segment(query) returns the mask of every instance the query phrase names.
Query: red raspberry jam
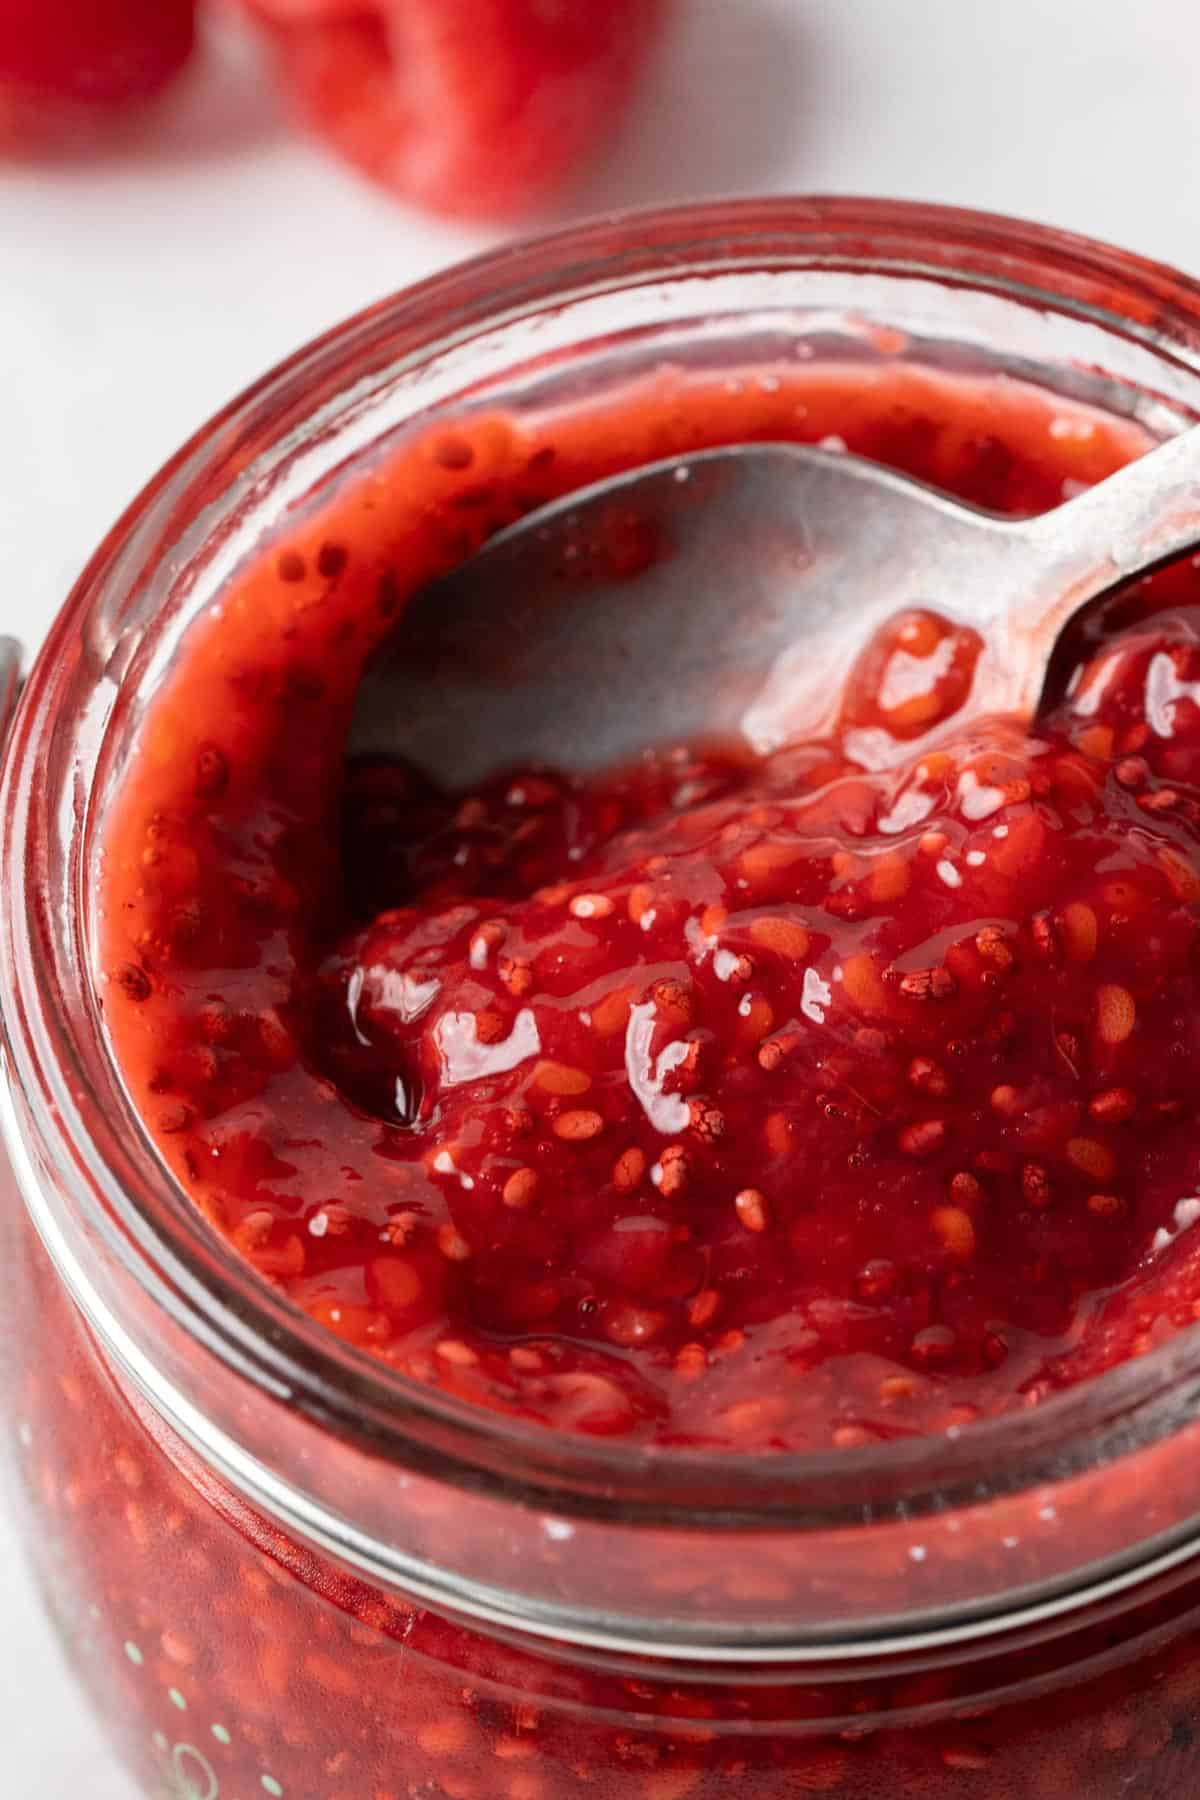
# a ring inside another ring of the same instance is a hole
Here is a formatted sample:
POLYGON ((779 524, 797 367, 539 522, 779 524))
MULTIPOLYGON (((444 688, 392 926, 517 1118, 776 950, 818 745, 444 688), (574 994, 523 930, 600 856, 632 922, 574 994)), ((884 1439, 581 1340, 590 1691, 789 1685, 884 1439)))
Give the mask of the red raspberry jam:
MULTIPOLYGON (((1026 1634, 985 1651, 729 1673, 539 1651, 461 1626, 356 1579, 253 1513, 112 1376, 28 1234, 5 1239, 23 1373, 8 1390, 21 1438, 28 1542, 81 1676, 152 1800, 514 1800, 728 1800, 788 1800, 816 1794, 838 1800, 986 1800, 1148 1797, 1191 1800, 1199 1774, 1196 1723, 1200 1694, 1200 1592, 1195 1577, 1166 1596, 1150 1592, 1115 1618, 1090 1616, 1042 1642, 1026 1634)), ((670 1611, 680 1571, 664 1557, 661 1604, 670 1611)), ((5 1208, 0 1232, 18 1216, 5 1208)))
POLYGON ((362 666, 414 589, 523 512, 596 476, 666 454, 751 437, 828 437, 998 511, 1047 508, 1145 447, 1137 429, 1008 382, 818 368, 727 377, 663 375, 602 404, 528 416, 471 415, 411 441, 252 561, 188 635, 123 772, 107 826, 98 957, 108 1029, 140 1111, 199 1208, 256 1269, 324 1324, 406 1374, 548 1426, 674 1445, 787 1450, 938 1431, 1034 1402, 1193 1321, 1200 1294, 1185 1262, 1199 1179, 1200 578, 1183 566, 1133 589, 1077 647, 1060 699, 1040 720, 956 724, 978 643, 933 612, 897 617, 853 662, 836 731, 759 757, 735 745, 654 746, 633 766, 587 779, 563 769, 508 769, 472 793, 439 792, 416 769, 375 761, 344 767, 344 736, 362 666))
MULTIPOLYGON (((829 737, 755 757, 743 744, 652 745, 635 766, 582 780, 566 743, 557 769, 502 769, 476 793, 440 793, 415 769, 343 761, 361 669, 412 593, 521 513, 608 472, 723 441, 826 437, 1008 514, 1042 511, 1146 448, 1141 429, 1014 382, 816 364, 656 376, 606 398, 544 411, 476 412, 410 436, 321 505, 293 515, 188 631, 109 786, 94 945, 100 998, 120 1069, 161 1154, 214 1231, 297 1307, 391 1367, 469 1401, 502 1450, 533 1440, 555 1459, 677 1471, 676 1445, 734 1447, 733 1468, 772 1478, 774 1448, 831 1447, 850 1490, 876 1439, 961 1431, 1143 1350, 1194 1317, 1200 1286, 1194 1151, 1196 575, 1182 566, 1138 586, 1072 646, 1045 718, 962 725, 975 641, 935 614, 906 616, 849 652, 841 717, 829 737)), ((1193 1423, 1140 1455, 979 1493, 937 1488, 945 1512, 856 1509, 760 1527, 629 1520, 619 1486, 595 1520, 555 1484, 529 1496, 359 1452, 301 1404, 196 1361, 195 1392, 276 1487, 174 1437, 116 1340, 101 1348, 12 1206, 0 1210, 10 1309, 8 1384, 30 1551, 82 1673, 146 1794, 191 1800, 661 1800, 746 1800, 1163 1796, 1196 1792, 1200 1593, 1192 1563, 1043 1621, 1019 1614, 1023 1596, 1100 1562, 1115 1542, 1156 1543, 1189 1513, 1193 1423), (706 1626, 841 1617, 868 1645, 805 1664, 716 1665, 669 1652, 536 1644, 539 1604, 706 1626), (353 1572, 347 1543, 319 1552, 278 1501, 298 1465, 300 1489, 424 1567, 520 1594, 515 1624, 477 1629, 353 1572), (980 1638, 901 1650, 875 1622, 950 1617, 967 1571, 970 1601, 1008 1609, 980 1638)), ((178 1368, 170 1309, 155 1307, 154 1371, 178 1368)))

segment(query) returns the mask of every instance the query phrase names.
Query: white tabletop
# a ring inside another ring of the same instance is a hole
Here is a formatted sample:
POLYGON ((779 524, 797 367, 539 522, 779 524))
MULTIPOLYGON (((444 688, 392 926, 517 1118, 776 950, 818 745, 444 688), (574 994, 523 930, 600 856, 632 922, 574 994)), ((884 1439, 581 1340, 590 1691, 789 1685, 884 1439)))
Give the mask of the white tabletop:
MULTIPOLYGON (((83 167, 0 166, 0 621, 33 648, 86 555, 154 468, 224 400, 292 348, 366 303, 490 241, 483 231, 434 225, 390 205, 290 135, 256 83, 252 57, 237 37, 210 46, 150 134, 83 167)), ((631 131, 576 205, 581 211, 738 191, 883 193, 1002 210, 1091 233, 1191 269, 1200 266, 1200 141, 1194 74, 1200 39, 1192 0, 881 0, 678 0, 682 21, 631 131)), ((0 1783, 13 1800, 134 1800, 62 1669, 23 1569, 17 1537, 0 1516, 0 1783)))

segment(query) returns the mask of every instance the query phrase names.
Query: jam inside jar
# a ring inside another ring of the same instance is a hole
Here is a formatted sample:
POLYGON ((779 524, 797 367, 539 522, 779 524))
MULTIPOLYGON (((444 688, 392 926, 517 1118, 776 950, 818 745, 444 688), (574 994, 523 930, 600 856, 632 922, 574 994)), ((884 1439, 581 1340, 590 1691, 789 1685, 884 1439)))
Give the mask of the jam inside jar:
POLYGON ((184 452, 88 571, 33 676, 7 758, 4 825, 34 904, 5 922, 2 999, 14 1055, 9 1141, 35 1232, 9 1207, 9 1379, 19 1485, 38 1571, 82 1673, 147 1794, 530 1800, 784 1794, 1198 1793, 1192 1392, 1200 1282, 1195 995, 1200 887, 1200 575, 1178 564, 1121 595, 1076 635, 1043 718, 955 724, 976 648, 947 608, 903 615, 848 650, 837 729, 777 745, 670 743, 615 771, 512 767, 451 793, 411 766, 341 755, 359 675, 414 591, 523 512, 621 467, 749 438, 816 442, 872 457, 990 509, 1024 515, 1057 505, 1195 416, 1200 385, 1190 360, 1200 302, 1187 283, 1099 248, 927 209, 813 202, 678 214, 532 247, 512 264, 503 301, 475 267, 365 317, 288 366, 184 452))

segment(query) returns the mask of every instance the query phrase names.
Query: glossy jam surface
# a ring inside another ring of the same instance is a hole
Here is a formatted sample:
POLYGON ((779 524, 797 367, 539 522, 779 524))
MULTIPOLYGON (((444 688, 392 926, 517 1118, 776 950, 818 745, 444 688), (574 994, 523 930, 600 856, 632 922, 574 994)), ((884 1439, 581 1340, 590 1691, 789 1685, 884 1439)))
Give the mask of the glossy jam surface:
POLYGON ((551 1426, 672 1444, 795 1449, 940 1430, 1022 1405, 1142 1349, 1196 1316, 1185 1264, 1197 1190, 1200 579, 1178 568, 1127 596, 1079 648, 1061 699, 1031 734, 1016 720, 955 725, 977 646, 934 613, 897 618, 847 671, 840 730, 757 759, 739 746, 656 746, 635 766, 587 781, 558 769, 504 770, 479 792, 442 794, 411 768, 342 762, 345 729, 363 663, 414 589, 518 514, 605 471, 712 442, 783 436, 838 440, 978 502, 1017 513, 1050 507, 1145 447, 1136 430, 1009 383, 971 382, 900 367, 883 374, 830 367, 729 379, 665 374, 616 398, 556 414, 470 416, 406 445, 246 569, 191 632, 119 778, 105 835, 97 961, 109 1028, 137 1105, 200 1208, 260 1272, 326 1325, 408 1374, 551 1426), (862 746, 883 733, 893 747, 886 769, 865 768, 862 746))

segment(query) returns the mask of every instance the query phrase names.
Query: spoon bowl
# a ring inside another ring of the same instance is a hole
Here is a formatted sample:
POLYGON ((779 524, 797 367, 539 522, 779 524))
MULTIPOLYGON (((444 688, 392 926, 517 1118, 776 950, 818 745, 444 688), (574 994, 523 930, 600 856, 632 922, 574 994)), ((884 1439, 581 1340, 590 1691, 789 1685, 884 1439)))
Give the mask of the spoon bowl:
POLYGON ((875 629, 902 609, 928 608, 983 639, 965 710, 1033 716, 1058 636, 1084 605, 1200 541, 1200 428, 1196 426, 1046 515, 1015 521, 971 508, 898 473, 845 453, 783 443, 726 447, 637 468, 545 506, 493 538, 473 559, 413 597, 362 684, 351 729, 350 753, 400 755, 449 788, 471 785, 504 768, 540 763, 582 770, 627 760, 652 742, 739 736, 760 752, 834 726, 845 674, 875 629))

